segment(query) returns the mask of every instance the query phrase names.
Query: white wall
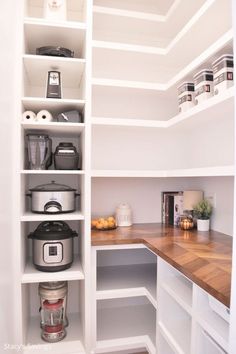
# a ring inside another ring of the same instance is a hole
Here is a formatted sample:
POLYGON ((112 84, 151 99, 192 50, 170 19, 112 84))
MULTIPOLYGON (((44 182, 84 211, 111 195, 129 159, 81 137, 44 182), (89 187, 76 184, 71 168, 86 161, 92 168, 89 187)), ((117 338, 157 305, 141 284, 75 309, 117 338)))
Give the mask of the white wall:
POLYGON ((130 204, 133 212, 133 223, 161 222, 161 191, 169 191, 193 189, 199 189, 204 191, 206 196, 212 196, 216 195, 216 207, 214 210, 212 218, 212 228, 217 231, 232 235, 233 221, 233 177, 204 177, 200 178, 112 178, 93 178, 92 185, 92 215, 95 216, 109 215, 113 214, 117 205, 122 202, 126 202, 130 204))

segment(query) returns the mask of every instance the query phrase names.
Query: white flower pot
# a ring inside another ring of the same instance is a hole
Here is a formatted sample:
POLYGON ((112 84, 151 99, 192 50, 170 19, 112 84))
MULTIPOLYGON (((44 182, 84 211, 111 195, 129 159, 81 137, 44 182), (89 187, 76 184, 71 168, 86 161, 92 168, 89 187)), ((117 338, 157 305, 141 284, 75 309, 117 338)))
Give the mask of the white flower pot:
POLYGON ((210 222, 209 218, 208 220, 197 219, 197 230, 200 231, 209 231, 210 222))

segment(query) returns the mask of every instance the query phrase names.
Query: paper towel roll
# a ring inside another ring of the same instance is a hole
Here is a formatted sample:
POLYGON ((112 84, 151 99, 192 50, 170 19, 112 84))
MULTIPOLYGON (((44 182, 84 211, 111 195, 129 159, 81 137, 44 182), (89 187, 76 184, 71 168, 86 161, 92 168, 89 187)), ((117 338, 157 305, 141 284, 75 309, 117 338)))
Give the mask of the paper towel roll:
POLYGON ((53 118, 50 112, 46 110, 42 110, 38 112, 37 117, 37 121, 41 123, 46 122, 50 122, 54 119, 53 118))
POLYGON ((35 122, 36 120, 36 114, 32 111, 25 111, 22 115, 22 120, 25 122, 35 122))

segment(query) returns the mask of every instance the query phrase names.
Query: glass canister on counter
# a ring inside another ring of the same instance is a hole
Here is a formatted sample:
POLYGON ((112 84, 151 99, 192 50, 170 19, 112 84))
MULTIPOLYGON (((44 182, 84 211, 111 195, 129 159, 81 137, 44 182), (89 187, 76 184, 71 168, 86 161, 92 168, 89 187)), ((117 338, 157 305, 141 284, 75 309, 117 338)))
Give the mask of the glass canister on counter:
POLYGON ((179 108, 179 112, 184 112, 193 107, 194 105, 194 83, 190 82, 183 82, 178 88, 178 98, 179 108))
POLYGON ((224 54, 217 59, 212 63, 214 79, 214 93, 215 95, 222 92, 228 88, 233 86, 233 72, 234 68, 233 55, 229 54, 224 54))
POLYGON ((204 69, 194 75, 195 95, 195 103, 198 104, 207 99, 213 96, 213 70, 204 69))

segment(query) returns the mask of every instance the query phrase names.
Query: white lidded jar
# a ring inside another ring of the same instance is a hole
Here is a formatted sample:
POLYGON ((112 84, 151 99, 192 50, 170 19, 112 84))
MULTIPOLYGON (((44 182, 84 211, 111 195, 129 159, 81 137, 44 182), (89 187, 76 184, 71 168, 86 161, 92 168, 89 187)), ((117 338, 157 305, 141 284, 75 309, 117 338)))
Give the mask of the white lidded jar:
POLYGON ((178 96, 179 112, 184 112, 193 107, 194 105, 194 83, 190 82, 183 82, 178 88, 178 96))
POLYGON ((116 216, 115 214, 117 226, 131 226, 132 224, 132 212, 130 206, 126 203, 122 203, 118 205, 116 209, 116 216))
POLYGON ((197 104, 213 96, 213 70, 204 69, 194 75, 195 95, 195 103, 197 104))
POLYGON ((234 66, 233 55, 231 54, 226 54, 221 56, 216 60, 212 63, 214 78, 214 93, 215 95, 227 89, 232 86, 233 86, 233 76, 234 66))

